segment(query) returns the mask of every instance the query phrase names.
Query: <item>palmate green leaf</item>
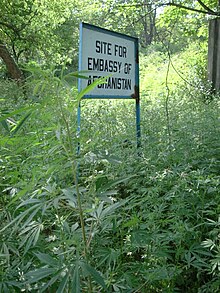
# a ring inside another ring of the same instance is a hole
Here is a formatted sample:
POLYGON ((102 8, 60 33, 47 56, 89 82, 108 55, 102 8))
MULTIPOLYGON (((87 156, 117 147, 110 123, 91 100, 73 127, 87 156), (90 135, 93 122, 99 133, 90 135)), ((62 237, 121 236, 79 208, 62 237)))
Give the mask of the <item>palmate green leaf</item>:
POLYGON ((23 225, 21 229, 22 229, 28 225, 32 220, 35 215, 39 210, 41 208, 41 204, 37 204, 37 205, 32 206, 26 210, 21 213, 10 222, 3 228, 0 231, 1 232, 5 231, 8 228, 13 225, 14 225, 13 229, 12 230, 12 234, 15 231, 18 226, 27 215, 32 211, 33 211, 26 221, 23 225))
POLYGON ((3 258, 7 258, 8 254, 4 254, 0 253, 0 257, 3 258))
POLYGON ((43 225, 41 224, 39 224, 35 229, 35 231, 36 229, 34 238, 33 242, 33 246, 35 246, 37 244, 40 234, 41 230, 43 229, 43 225))
MULTIPOLYGON (((105 208, 104 207, 104 201, 101 202, 98 207, 91 215, 97 220, 103 220, 109 215, 113 215, 116 209, 120 207, 125 204, 128 200, 124 199, 126 200, 121 200, 118 202, 111 204, 105 208)), ((88 218, 87 221, 88 221, 94 218, 88 218)))
POLYGON ((41 293, 46 292, 46 289, 53 285, 60 277, 60 271, 59 271, 44 285, 40 290, 41 293))
POLYGON ((124 200, 120 200, 120 201, 113 204, 112 204, 103 210, 102 209, 101 216, 103 218, 105 218, 107 215, 112 214, 113 214, 114 211, 118 208, 125 204, 125 203, 129 201, 125 199, 124 200))
POLYGON ((201 245, 206 248, 209 248, 211 251, 214 247, 215 248, 216 245, 214 241, 210 239, 207 239, 203 241, 201 245))
POLYGON ((31 231, 36 227, 40 224, 39 223, 34 221, 32 222, 25 228, 19 233, 19 236, 21 236, 25 234, 30 232, 31 231))
POLYGON ((18 209, 22 207, 27 206, 30 204, 40 204, 42 201, 39 199, 35 198, 32 198, 28 199, 24 201, 20 204, 18 205, 16 209, 18 209))
MULTIPOLYGON (((19 191, 16 195, 17 196, 14 196, 8 204, 7 207, 8 208, 16 201, 22 197, 31 189, 31 185, 29 183, 26 187, 25 185, 25 188, 19 191)), ((38 202, 40 201, 38 200, 37 200, 38 202)))
POLYGON ((6 119, 18 114, 19 114, 28 110, 30 111, 31 109, 32 111, 38 107, 34 106, 26 106, 28 107, 23 107, 19 109, 13 111, 6 114, 5 115, 2 111, 0 114, 0 122, 6 120, 6 119))
POLYGON ((151 243, 152 239, 152 237, 148 231, 140 230, 136 230, 131 233, 131 245, 136 248, 145 247, 151 243))
POLYGON ((29 216, 23 224, 21 228, 20 228, 21 230, 25 228, 25 227, 29 225, 29 223, 33 220, 35 215, 39 212, 42 206, 40 205, 42 204, 38 204, 34 206, 34 210, 29 216))
POLYGON ((15 135, 23 125, 27 119, 28 119, 32 112, 31 110, 30 112, 29 112, 20 120, 19 121, 16 125, 16 126, 13 127, 10 132, 12 135, 15 135))
POLYGON ((31 271, 26 274, 25 275, 26 279, 28 279, 29 280, 25 283, 33 284, 31 283, 35 283, 47 277, 56 273, 57 268, 47 268, 44 267, 31 271))
POLYGON ((27 235, 27 239, 24 251, 24 254, 26 254, 29 250, 31 247, 35 246, 38 240, 40 233, 41 229, 39 225, 38 227, 35 227, 31 233, 27 235))
POLYGON ((87 73, 90 71, 86 71, 87 70, 83 71, 80 71, 72 72, 68 74, 67 74, 62 78, 66 79, 70 77, 80 78, 85 79, 89 79, 89 77, 85 75, 83 75, 83 73, 87 73))
POLYGON ((7 283, 0 282, 0 292, 9 293, 10 293, 10 290, 6 284, 7 283))
POLYGON ((98 79, 92 83, 84 89, 78 93, 77 97, 76 98, 76 99, 79 103, 80 101, 83 97, 85 95, 95 88, 97 85, 106 83, 106 78, 107 80, 108 76, 104 77, 98 79))
POLYGON ((97 192, 102 186, 106 184, 107 181, 108 183, 108 177, 105 175, 101 174, 102 175, 98 175, 96 178, 96 179, 95 183, 96 187, 97 192))
MULTIPOLYGON (((5 284, 3 282, 3 285, 5 285, 4 289, 5 287, 4 291, 3 288, 1 291, 1 282, 0 285, 0 292, 5 292, 3 293, 8 292, 9 292, 10 293, 11 291, 12 286, 17 288, 17 290, 20 289, 22 289, 23 285, 22 286, 21 282, 13 280, 14 281, 9 281, 5 282, 5 284), (7 292, 6 288, 6 286, 8 290, 7 292), (8 285, 7 287, 6 284, 8 285)), ((20 290, 16 292, 21 292, 20 290)))
POLYGON ((33 90, 33 95, 35 95, 41 92, 41 90, 40 90, 42 86, 42 81, 41 80, 37 82, 33 90))
POLYGON ((107 190, 108 189, 113 187, 119 184, 127 181, 132 178, 136 177, 138 175, 129 175, 131 176, 127 176, 123 178, 121 178, 114 180, 111 181, 99 188, 100 195, 102 195, 102 192, 107 190))
POLYGON ((15 122, 13 121, 14 126, 10 129, 9 124, 8 126, 7 120, 9 120, 11 116, 12 116, 19 113, 24 111, 28 109, 26 108, 25 108, 15 111, 3 116, 4 117, 0 117, 0 121, 5 130, 9 133, 7 134, 15 135, 23 125, 25 122, 29 117, 32 113, 32 110, 29 110, 29 112, 17 122, 15 122))
POLYGON ((118 190, 108 190, 110 191, 105 191, 101 193, 101 195, 98 194, 97 197, 99 197, 100 200, 105 202, 107 203, 111 203, 111 205, 114 201, 114 198, 112 198, 118 194, 118 190))
POLYGON ((75 268, 73 272, 72 281, 71 293, 79 293, 81 292, 80 279, 80 275, 79 268, 80 270, 79 262, 78 260, 75 264, 75 268))
POLYGON ((100 274, 100 273, 87 263, 83 261, 80 261, 80 266, 85 273, 93 278, 95 282, 99 284, 105 291, 106 292, 108 292, 108 290, 105 284, 104 280, 100 274))
POLYGON ((97 255, 100 260, 98 264, 100 266, 106 263, 107 266, 110 266, 112 263, 115 264, 117 260, 120 255, 120 250, 116 250, 112 248, 102 247, 97 251, 97 255))
POLYGON ((26 253, 29 249, 32 245, 32 247, 35 246, 39 238, 40 232, 43 228, 43 227, 42 223, 39 223, 34 221, 27 226, 29 227, 24 228, 19 235, 20 236, 26 234, 23 238, 21 242, 20 243, 19 248, 25 246, 24 253, 26 253))
POLYGON ((7 132, 9 134, 10 133, 10 129, 7 122, 7 118, 6 120, 1 121, 1 123, 3 127, 7 132))
POLYGON ((28 242, 29 240, 32 241, 33 237, 32 233, 33 234, 34 233, 31 229, 30 233, 28 233, 24 236, 20 242, 19 247, 19 249, 23 247, 25 244, 26 248, 30 249, 28 247, 29 243, 28 242))
POLYGON ((55 258, 54 258, 48 254, 44 253, 42 253, 38 252, 40 253, 35 253, 36 257, 43 263, 51 266, 58 266, 58 260, 55 258))
POLYGON ((56 292, 57 293, 61 293, 65 292, 66 286, 69 280, 70 273, 68 272, 63 278, 56 292))

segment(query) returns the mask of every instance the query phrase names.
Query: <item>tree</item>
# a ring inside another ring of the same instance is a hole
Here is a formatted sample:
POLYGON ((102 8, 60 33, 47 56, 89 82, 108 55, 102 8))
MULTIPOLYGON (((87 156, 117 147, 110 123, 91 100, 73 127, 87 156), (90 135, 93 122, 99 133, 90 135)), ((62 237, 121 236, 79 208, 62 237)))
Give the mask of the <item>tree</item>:
POLYGON ((100 9, 93 14, 92 22, 97 25, 103 26, 103 23, 105 23, 105 27, 116 31, 138 37, 142 46, 146 46, 152 43, 154 39, 155 35, 156 9, 158 1, 140 0, 142 1, 134 0, 130 2, 123 0, 108 0, 103 3, 103 1, 100 1, 100 6, 102 6, 102 11, 100 9))
POLYGON ((10 54, 6 46, 5 45, 0 43, 0 56, 5 64, 8 71, 13 79, 17 80, 19 82, 23 80, 23 75, 22 71, 21 71, 11 55, 10 54))
MULTIPOLYGON (((21 71, 19 69, 19 64, 31 61, 36 61, 42 64, 45 63, 58 63, 62 62, 62 58, 67 58, 70 44, 65 38, 67 44, 65 47, 62 41, 63 35, 67 38, 62 29, 65 29, 65 23, 71 18, 73 9, 75 4, 73 0, 53 0, 49 1, 31 0, 2 0, 0 6, 0 43, 1 45, 0 56, 5 64, 11 76, 11 78, 18 79, 22 77, 21 71)), ((69 34, 69 38, 70 40, 73 34, 69 34)))
POLYGON ((139 37, 141 46, 146 47, 155 40, 156 32, 157 9, 161 7, 170 6, 191 11, 198 14, 219 15, 218 8, 214 0, 205 1, 181 0, 171 1, 159 0, 155 1, 147 0, 134 0, 130 3, 124 0, 95 0, 97 1, 85 0, 83 3, 84 6, 82 11, 81 1, 73 0, 2 0, 0 4, 0 56, 11 78, 16 79, 22 79, 23 77, 20 67, 23 63, 36 62, 47 66, 51 64, 60 64, 66 62, 72 63, 77 60, 78 48, 78 32, 79 22, 84 20, 87 22, 117 31, 139 37))

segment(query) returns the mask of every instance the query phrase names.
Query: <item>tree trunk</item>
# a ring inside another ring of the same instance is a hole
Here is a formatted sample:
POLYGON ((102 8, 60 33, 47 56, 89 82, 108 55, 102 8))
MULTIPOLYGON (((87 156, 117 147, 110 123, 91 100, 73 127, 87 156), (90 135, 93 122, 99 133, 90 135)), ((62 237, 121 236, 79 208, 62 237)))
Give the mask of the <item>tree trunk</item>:
POLYGON ((208 55, 208 77, 209 81, 211 81, 213 89, 217 91, 220 91, 220 19, 216 18, 209 21, 209 34, 208 55))
POLYGON ((11 55, 10 54, 8 50, 4 44, 0 43, 0 56, 5 64, 8 71, 12 79, 16 80, 19 83, 23 83, 21 82, 25 79, 24 78, 22 71, 21 71, 11 55))

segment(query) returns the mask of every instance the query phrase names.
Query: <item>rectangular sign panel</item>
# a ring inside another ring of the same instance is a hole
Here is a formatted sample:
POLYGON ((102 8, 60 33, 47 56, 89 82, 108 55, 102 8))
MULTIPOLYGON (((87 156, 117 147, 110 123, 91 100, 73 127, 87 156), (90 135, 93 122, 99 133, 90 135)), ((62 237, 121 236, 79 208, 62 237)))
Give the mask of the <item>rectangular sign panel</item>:
POLYGON ((139 98, 139 77, 138 54, 138 39, 133 37, 103 29, 95 26, 84 23, 81 23, 80 30, 79 71, 86 71, 86 75, 90 79, 79 79, 79 92, 85 88, 100 77, 107 77, 106 83, 97 85, 90 93, 84 96, 84 98, 139 98))

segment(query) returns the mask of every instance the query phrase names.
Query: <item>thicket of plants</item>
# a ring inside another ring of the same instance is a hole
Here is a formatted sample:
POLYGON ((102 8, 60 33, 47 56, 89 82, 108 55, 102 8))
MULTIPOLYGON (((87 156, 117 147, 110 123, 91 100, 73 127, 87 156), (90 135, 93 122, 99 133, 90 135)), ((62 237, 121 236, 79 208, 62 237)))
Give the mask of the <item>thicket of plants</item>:
MULTIPOLYGON (((134 101, 81 101, 82 113, 82 125, 79 137, 77 130, 76 108, 81 97, 73 87, 69 86, 67 81, 75 77, 51 70, 31 69, 32 77, 26 85, 26 101, 22 90, 15 92, 12 82, 0 82, 8 91, 2 96, 1 141, 1 274, 0 292, 165 292, 219 292, 220 247, 219 238, 219 165, 219 99, 203 89, 201 80, 192 86, 171 74, 172 84, 166 78, 166 70, 153 81, 162 87, 152 87, 145 78, 147 70, 146 65, 141 74, 143 90, 141 105, 142 148, 136 152, 134 101), (80 141, 82 151, 77 155, 77 146, 80 141)), ((152 55, 141 59, 155 71, 159 71, 169 63, 164 54, 156 65, 152 63, 152 55)))
MULTIPOLYGON (((83 93, 78 93, 76 86, 78 73, 71 70, 76 62, 76 48, 71 48, 69 30, 73 10, 65 10, 67 2, 61 1, 58 5, 60 13, 56 18, 55 8, 48 6, 49 19, 43 4, 39 8, 41 19, 37 19, 33 9, 33 21, 30 26, 24 26, 23 37, 30 36, 42 19, 53 24, 53 32, 47 27, 39 41, 41 46, 47 37, 47 29, 51 34, 51 44, 56 41, 58 56, 53 55, 53 47, 48 43, 48 48, 39 55, 39 47, 29 48, 33 55, 43 59, 41 65, 25 56, 23 67, 26 79, 22 86, 6 78, 5 68, 1 63, 0 90, 0 257, 0 292, 130 292, 134 293, 179 292, 216 293, 220 291, 220 142, 220 105, 219 94, 212 91, 206 75, 207 45, 207 26, 202 26, 203 17, 194 18, 181 10, 170 9, 161 16, 156 29, 166 37, 162 40, 159 34, 149 47, 141 47, 140 60, 141 104, 141 147, 137 150, 135 118, 135 102, 131 100, 82 100, 83 93), (77 108, 80 102, 82 114, 80 133, 77 127, 77 108), (67 45, 63 39, 64 32, 68 35, 67 45), (47 60, 56 65, 48 69, 47 60), (63 66, 64 60, 69 62, 67 67, 63 66), (74 56, 74 60, 68 60, 69 56, 74 56)), ((86 12, 96 25, 109 14, 107 25, 111 28, 118 27, 112 15, 117 11, 117 18, 127 17, 135 23, 138 13, 134 14, 132 9, 145 13, 142 7, 107 6, 110 2, 106 1, 101 14, 97 5, 86 12)), ((85 16, 76 4, 69 0, 69 4, 80 19, 85 16)), ((13 17, 13 7, 6 5, 15 24, 20 24, 13 17)), ((22 41, 17 37, 15 44, 25 52, 22 41)), ((126 32, 132 28, 121 23, 121 29, 126 32)), ((141 36, 142 22, 135 28, 141 36)), ((23 2, 17 1, 20 10, 23 2)), ((75 40, 78 34, 74 31, 75 40)))

